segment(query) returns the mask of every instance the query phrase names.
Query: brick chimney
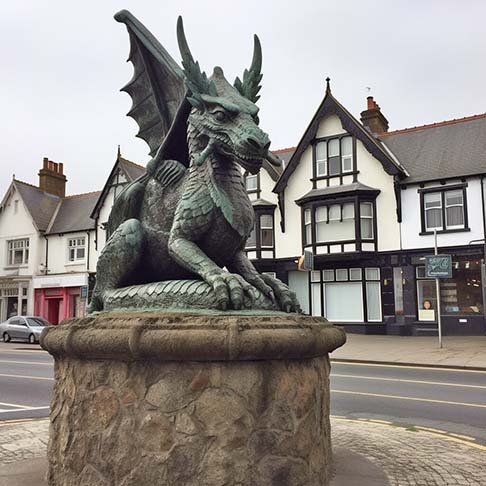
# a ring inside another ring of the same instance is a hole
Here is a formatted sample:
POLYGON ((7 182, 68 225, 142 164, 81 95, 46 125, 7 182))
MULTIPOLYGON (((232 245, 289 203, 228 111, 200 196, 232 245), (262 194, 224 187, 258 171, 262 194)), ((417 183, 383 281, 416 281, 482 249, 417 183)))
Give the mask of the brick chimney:
POLYGON ((388 121, 385 117, 381 112, 379 105, 375 102, 372 96, 367 96, 367 110, 361 112, 361 121, 365 127, 366 127, 375 135, 379 135, 383 133, 388 131, 389 125, 388 121))
POLYGON ((43 159, 43 168, 39 172, 39 187, 42 191, 61 197, 65 197, 66 177, 63 173, 63 163, 58 163, 51 161, 45 156, 43 159))

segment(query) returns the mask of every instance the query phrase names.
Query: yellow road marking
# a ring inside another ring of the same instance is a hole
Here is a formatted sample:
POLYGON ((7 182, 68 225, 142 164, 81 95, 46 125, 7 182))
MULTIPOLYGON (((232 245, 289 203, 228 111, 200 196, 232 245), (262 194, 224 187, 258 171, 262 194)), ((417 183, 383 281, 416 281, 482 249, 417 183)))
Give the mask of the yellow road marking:
POLYGON ((51 366, 53 365, 52 361, 51 363, 40 362, 36 361, 26 361, 6 360, 1 360, 0 358, 0 363, 22 364, 35 365, 51 366))
MULTIPOLYGON (((484 451, 486 451, 486 446, 479 444, 470 442, 466 440, 456 437, 459 434, 449 434, 446 432, 443 433, 437 429, 425 428, 426 427, 413 426, 417 429, 420 429, 421 432, 426 433, 437 436, 443 439, 451 441, 474 448, 484 451)), ((364 419, 356 419, 344 418, 331 415, 331 419, 337 421, 345 421, 357 423, 363 423, 364 419)), ((380 426, 385 427, 390 425, 379 422, 372 422, 368 421, 369 425, 380 426)), ((397 424, 392 424, 391 426, 400 428, 405 429, 410 426, 401 425, 397 424)))
POLYGON ((448 372, 475 373, 486 374, 486 370, 473 370, 469 369, 436 367, 427 365, 417 366, 419 365, 407 365, 398 363, 396 364, 385 364, 361 362, 350 362, 342 361, 338 359, 331 359, 331 361, 338 365, 369 367, 392 368, 406 368, 411 369, 430 370, 434 370, 448 372))
POLYGON ((425 384, 429 385, 450 386, 471 388, 482 389, 486 389, 486 385, 473 385, 467 384, 449 383, 430 381, 419 380, 403 379, 398 379, 382 377, 372 377, 356 375, 340 374, 336 374, 332 373, 330 377, 349 378, 354 378, 368 380, 386 381, 408 383, 425 384))
POLYGON ((447 434, 447 431, 442 430, 423 426, 414 426, 418 429, 431 432, 442 434, 447 434))
POLYGON ((460 402, 449 401, 433 399, 422 398, 416 397, 410 397, 371 393, 350 391, 344 390, 331 390, 331 393, 337 393, 357 395, 385 398, 404 400, 425 402, 446 404, 451 405, 456 405, 477 408, 486 408, 486 404, 475 404, 460 402))
POLYGON ((19 375, 3 374, 0 373, 0 377, 8 377, 19 378, 37 380, 41 380, 54 381, 54 378, 46 377, 40 377, 23 375, 19 375))
POLYGON ((449 435, 457 438, 467 440, 474 441, 477 440, 473 437, 472 437, 465 435, 454 433, 450 432, 449 435))

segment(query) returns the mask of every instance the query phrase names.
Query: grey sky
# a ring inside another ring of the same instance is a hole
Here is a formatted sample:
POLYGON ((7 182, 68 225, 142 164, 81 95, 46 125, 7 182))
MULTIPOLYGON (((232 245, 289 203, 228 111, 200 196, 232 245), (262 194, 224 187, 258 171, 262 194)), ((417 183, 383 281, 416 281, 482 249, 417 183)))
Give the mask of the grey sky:
POLYGON ((420 0, 398 1, 380 0, 342 1, 294 0, 270 1, 177 0, 104 0, 77 2, 62 0, 3 1, 0 10, 0 38, 2 69, 0 97, 0 140, 1 144, 0 193, 4 194, 14 172, 18 179, 37 184, 37 173, 44 156, 64 164, 68 180, 68 194, 100 190, 116 158, 117 144, 121 145, 123 156, 144 166, 148 160, 148 146, 135 136, 139 127, 125 115, 132 105, 129 96, 118 91, 132 76, 132 66, 126 62, 129 46, 126 28, 113 20, 113 14, 123 8, 128 9, 144 23, 179 63, 180 59, 175 31, 177 15, 184 16, 186 34, 193 54, 209 75, 215 65, 220 65, 231 82, 251 63, 253 33, 260 35, 263 51, 263 87, 260 100, 262 128, 269 133, 275 149, 292 146, 297 143, 323 97, 326 76, 330 76, 333 93, 356 117, 364 109, 368 86, 390 123, 390 130, 486 112, 485 86, 486 82, 486 1, 420 0))

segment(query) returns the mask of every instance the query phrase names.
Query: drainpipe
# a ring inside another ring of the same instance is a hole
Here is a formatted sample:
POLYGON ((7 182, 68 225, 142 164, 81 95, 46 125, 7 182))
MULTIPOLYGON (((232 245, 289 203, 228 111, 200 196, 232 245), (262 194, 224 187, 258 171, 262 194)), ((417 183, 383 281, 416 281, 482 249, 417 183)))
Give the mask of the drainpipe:
POLYGON ((89 274, 90 268, 90 233, 91 232, 87 231, 87 238, 88 242, 87 249, 87 257, 86 259, 87 271, 89 274))
POLYGON ((46 241, 45 261, 45 275, 49 274, 48 273, 48 239, 46 235, 45 234, 43 235, 46 241))

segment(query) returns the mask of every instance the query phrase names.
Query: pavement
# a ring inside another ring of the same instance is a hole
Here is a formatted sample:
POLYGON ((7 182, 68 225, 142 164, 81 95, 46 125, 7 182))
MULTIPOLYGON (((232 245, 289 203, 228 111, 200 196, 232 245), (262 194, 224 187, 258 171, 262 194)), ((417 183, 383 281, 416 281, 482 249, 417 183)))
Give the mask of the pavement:
MULTIPOLYGON (((352 419, 334 416, 331 420, 334 457, 334 476, 330 486, 486 486, 486 447, 452 434, 442 434, 424 427, 400 427, 384 421, 352 419)), ((437 337, 380 336, 348 334, 347 343, 331 354, 331 360, 336 361, 370 362, 486 370, 486 336, 462 337, 443 337, 441 349, 437 337)), ((18 421, 0 422, 0 486, 45 486, 46 454, 48 435, 48 418, 18 421)))

